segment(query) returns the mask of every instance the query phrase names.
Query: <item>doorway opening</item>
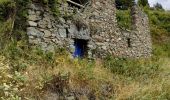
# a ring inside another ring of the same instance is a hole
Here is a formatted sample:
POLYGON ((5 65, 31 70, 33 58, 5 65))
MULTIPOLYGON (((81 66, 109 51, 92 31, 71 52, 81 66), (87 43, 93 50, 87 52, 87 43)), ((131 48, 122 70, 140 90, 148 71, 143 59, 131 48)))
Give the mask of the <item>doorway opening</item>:
POLYGON ((73 56, 76 57, 77 57, 81 58, 87 56, 87 52, 88 48, 87 46, 88 42, 87 40, 79 39, 75 39, 74 42, 75 50, 73 56))

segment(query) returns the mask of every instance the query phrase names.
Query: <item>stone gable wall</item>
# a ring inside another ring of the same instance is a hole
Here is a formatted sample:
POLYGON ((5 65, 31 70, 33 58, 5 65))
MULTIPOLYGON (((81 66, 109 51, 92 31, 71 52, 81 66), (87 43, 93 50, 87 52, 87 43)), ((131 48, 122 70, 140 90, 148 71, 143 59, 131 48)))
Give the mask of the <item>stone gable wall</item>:
MULTIPOLYGON (((78 13, 71 19, 64 19, 61 13, 61 17, 55 18, 48 8, 44 7, 38 2, 34 2, 30 5, 28 13, 29 14, 28 21, 27 33, 29 37, 29 44, 39 45, 43 50, 48 51, 53 51, 57 48, 66 48, 72 55, 75 49, 74 43, 74 39, 81 39, 88 41, 87 49, 88 47, 87 54, 88 58, 102 57, 109 55, 124 57, 147 57, 151 56, 151 50, 152 52, 151 43, 151 39, 149 30, 149 26, 148 17, 136 6, 132 7, 132 16, 133 30, 129 31, 120 29, 117 25, 116 14, 116 9, 115 4, 113 0, 97 0, 92 4, 87 6, 83 11, 78 13), (129 45, 130 42, 130 47, 129 45)), ((67 11, 67 13, 72 14, 73 10, 72 8, 61 4, 60 9, 64 17, 64 12, 67 11)))

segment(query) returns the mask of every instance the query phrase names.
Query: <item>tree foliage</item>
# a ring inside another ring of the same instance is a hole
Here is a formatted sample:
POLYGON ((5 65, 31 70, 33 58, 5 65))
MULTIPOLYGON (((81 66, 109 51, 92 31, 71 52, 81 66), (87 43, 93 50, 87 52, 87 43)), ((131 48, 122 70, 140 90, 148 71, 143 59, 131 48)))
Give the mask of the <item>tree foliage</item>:
POLYGON ((117 9, 126 10, 131 6, 132 2, 133 1, 135 0, 115 0, 116 6, 117 9))
POLYGON ((149 8, 149 5, 148 0, 138 0, 138 5, 141 6, 145 7, 148 6, 149 8))
POLYGON ((159 10, 163 10, 163 8, 161 4, 160 3, 156 3, 154 6, 155 9, 159 10))
POLYGON ((3 0, 1 1, 0 2, 0 20, 6 20, 10 18, 11 17, 12 17, 14 11, 16 6, 14 1, 13 0, 9 1, 11 0, 3 0))

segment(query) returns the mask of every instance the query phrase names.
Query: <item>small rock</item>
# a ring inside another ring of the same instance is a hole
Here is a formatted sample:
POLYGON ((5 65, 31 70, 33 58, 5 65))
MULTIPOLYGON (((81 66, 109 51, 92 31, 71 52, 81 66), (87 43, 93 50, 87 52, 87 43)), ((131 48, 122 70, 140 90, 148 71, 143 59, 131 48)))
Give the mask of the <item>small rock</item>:
POLYGON ((43 37, 44 33, 40 32, 40 31, 33 27, 28 27, 27 30, 27 34, 30 36, 43 37))
POLYGON ((107 50, 107 46, 102 46, 103 51, 104 50, 107 50))
POLYGON ((28 27, 27 30, 27 34, 29 35, 36 36, 37 34, 38 29, 37 31, 34 27, 28 27))
POLYGON ((92 37, 99 42, 103 42, 104 38, 103 40, 103 37, 96 35, 92 37))
POLYGON ((35 13, 35 11, 33 10, 28 10, 28 14, 30 15, 34 15, 35 13))
POLYGON ((37 25, 37 23, 33 21, 28 21, 28 25, 32 27, 36 27, 37 25))
POLYGON ((67 97, 67 100, 75 100, 75 97, 74 96, 71 96, 67 97))
POLYGON ((42 20, 38 22, 38 27, 42 28, 46 28, 48 23, 46 22, 48 21, 42 20))
POLYGON ((33 21, 37 21, 38 20, 36 15, 29 15, 28 18, 28 20, 33 21))
POLYGON ((41 12, 40 11, 36 11, 36 15, 39 16, 40 16, 41 12))
POLYGON ((29 39, 34 39, 34 36, 29 36, 29 39))
POLYGON ((88 45, 88 48, 94 48, 94 46, 92 45, 88 45))
POLYGON ((40 5, 32 4, 30 6, 31 9, 36 10, 43 11, 43 9, 40 5))
POLYGON ((71 24, 69 29, 68 27, 68 32, 72 34, 76 31, 77 31, 77 30, 76 26, 72 24, 72 26, 71 24))
POLYGON ((45 33, 44 37, 50 37, 51 36, 51 32, 47 30, 45 30, 44 33, 45 33))
POLYGON ((40 41, 40 39, 29 39, 29 43, 32 44, 38 44, 40 41))
POLYGON ((65 38, 67 37, 67 34, 66 29, 62 28, 60 28, 59 31, 60 37, 65 38))
POLYGON ((109 42, 110 40, 111 39, 106 39, 106 42, 109 42))
POLYGON ((52 28, 52 24, 50 23, 49 22, 47 27, 49 28, 52 28))
POLYGON ((72 23, 71 20, 67 20, 67 24, 71 24, 72 23))
POLYGON ((59 20, 63 25, 65 22, 66 22, 64 18, 60 17, 59 20))

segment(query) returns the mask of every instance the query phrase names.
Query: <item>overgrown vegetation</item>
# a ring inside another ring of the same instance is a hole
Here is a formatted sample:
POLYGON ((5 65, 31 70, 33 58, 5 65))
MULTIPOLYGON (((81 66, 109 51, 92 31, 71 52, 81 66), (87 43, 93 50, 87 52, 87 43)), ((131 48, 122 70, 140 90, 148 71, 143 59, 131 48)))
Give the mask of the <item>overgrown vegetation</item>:
POLYGON ((169 58, 164 58, 154 57, 150 59, 139 59, 135 60, 133 59, 117 58, 109 57, 102 61, 98 60, 89 62, 88 60, 70 59, 66 52, 62 50, 57 51, 55 55, 48 53, 44 53, 38 49, 32 49, 32 51, 25 51, 14 49, 15 45, 11 52, 11 50, 6 53, 11 55, 5 57, 1 56, 3 58, 1 61, 3 65, 0 66, 2 73, 0 74, 1 78, 0 84, 3 91, 0 95, 5 100, 13 98, 21 100, 17 98, 28 99, 42 99, 43 95, 47 95, 45 91, 54 91, 59 92, 62 94, 66 94, 62 89, 68 88, 72 90, 76 89, 78 93, 79 89, 89 89, 87 90, 92 91, 96 98, 115 99, 142 99, 140 98, 147 99, 169 99, 170 92, 169 87, 170 87, 169 78, 169 72, 170 68, 169 63, 169 58), (100 88, 104 85, 109 85, 110 90, 105 94, 103 94, 103 90, 100 88), (56 84, 60 83, 59 88, 54 88, 54 84, 53 79, 58 80, 56 84), (60 77, 59 79, 56 77, 60 77), (46 84, 50 84, 50 86, 46 84))
MULTIPOLYGON (((21 0, 17 0, 17 3, 11 2, 11 0, 0 0, 0 5, 6 5, 6 2, 10 2, 15 4, 8 4, 11 6, 0 6, 0 42, 1 46, 0 55, 0 99, 5 100, 21 100, 25 99, 27 100, 42 99, 46 92, 52 89, 56 92, 60 92, 63 96, 65 93, 64 89, 77 90, 75 94, 82 89, 92 91, 92 93, 97 99, 116 100, 132 99, 153 100, 170 100, 170 75, 169 77, 170 69, 170 36, 170 21, 170 16, 169 12, 164 11, 160 10, 158 11, 145 8, 145 12, 148 14, 150 21, 151 33, 153 37, 154 50, 153 51, 153 57, 148 59, 139 59, 115 58, 110 56, 103 60, 89 61, 86 59, 71 59, 69 54, 63 49, 58 49, 55 54, 48 52, 44 52, 38 48, 30 48, 27 42, 24 24, 27 17, 26 10, 26 6, 28 2, 24 2, 21 0), (15 8, 16 4, 18 9, 16 11, 16 15, 12 13, 9 17, 2 9, 11 9, 15 8), (52 88, 55 84, 57 88, 52 88), (106 86, 106 91, 102 87, 106 86), (11 24, 14 22, 14 26, 11 24), (8 34, 11 32, 12 30, 12 34, 8 34), (15 16, 15 19, 12 18, 15 16)), ((130 28, 130 17, 129 10, 125 10, 123 11, 118 11, 117 14, 120 26, 130 28)), ((47 0, 45 3, 49 3, 47 0)), ((85 100, 89 98, 84 99, 79 100, 85 100)))
POLYGON ((131 29, 131 25, 132 27, 131 22, 132 22, 131 19, 130 10, 117 10, 116 16, 117 18, 118 25, 120 28, 131 29))
POLYGON ((65 0, 41 0, 43 4, 50 8, 53 13, 55 16, 59 16, 60 14, 59 7, 61 3, 61 2, 65 2, 65 0))

